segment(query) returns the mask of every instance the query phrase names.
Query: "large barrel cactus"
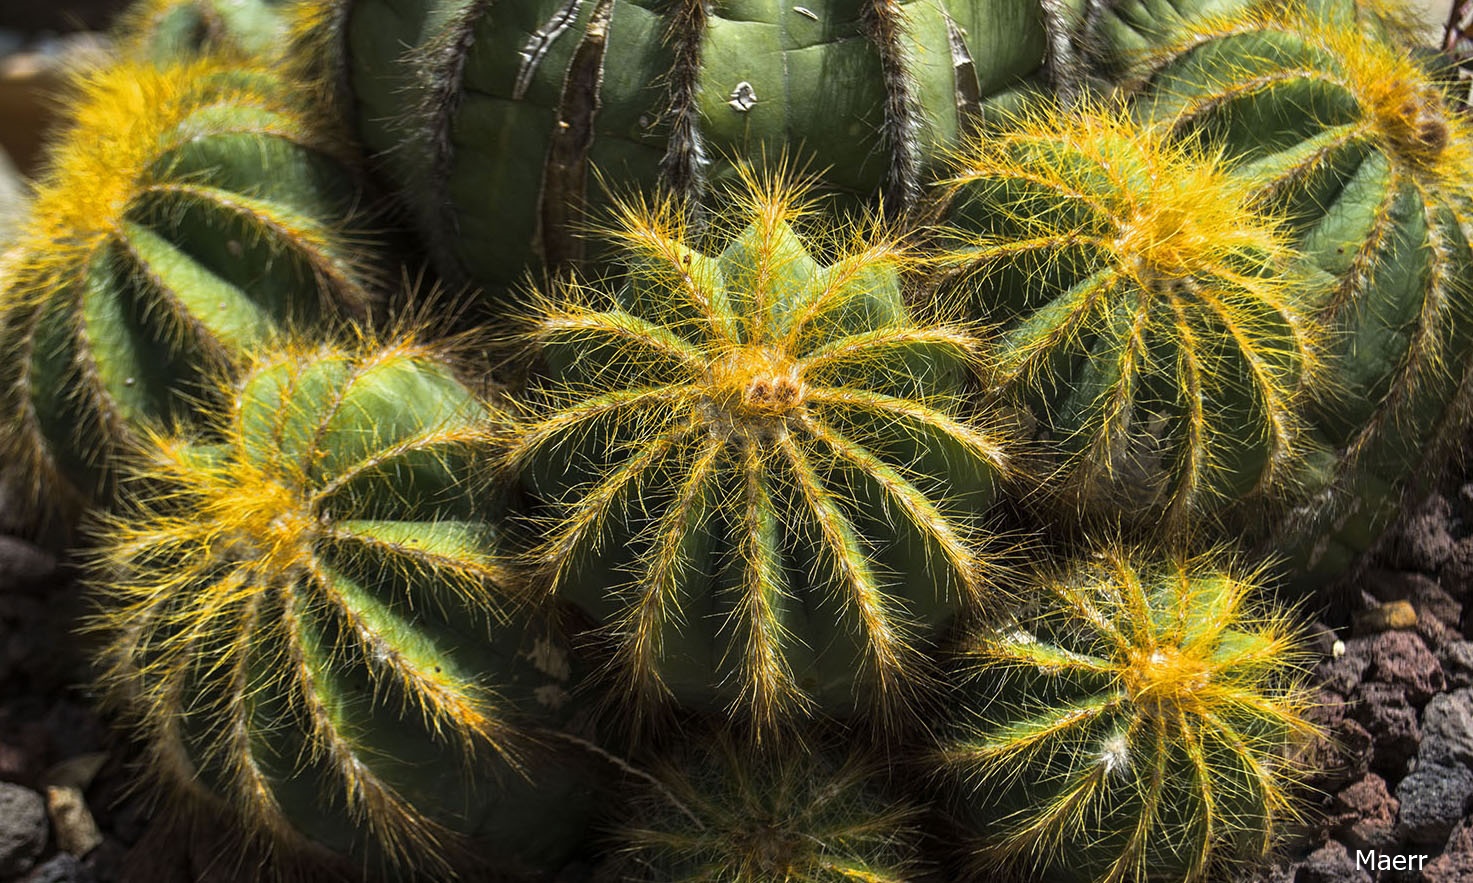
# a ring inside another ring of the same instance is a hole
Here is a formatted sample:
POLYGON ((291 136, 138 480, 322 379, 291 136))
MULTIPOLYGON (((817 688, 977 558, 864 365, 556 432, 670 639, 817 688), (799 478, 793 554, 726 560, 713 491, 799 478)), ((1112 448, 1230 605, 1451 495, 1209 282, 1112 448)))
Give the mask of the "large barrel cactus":
POLYGON ((1287 616, 1258 608, 1256 575, 1223 568, 1208 558, 1167 562, 1113 549, 1048 577, 1033 605, 1011 626, 974 636, 963 643, 974 669, 958 704, 964 709, 939 754, 945 777, 956 789, 958 821, 968 835, 976 879, 990 879, 1001 866, 1032 868, 1050 880, 1107 883, 1155 880, 1197 881, 1230 879, 1225 863, 1262 856, 1295 813, 1293 791, 1301 773, 1294 752, 1317 732, 1303 716, 1309 704, 1300 669, 1308 654, 1287 616))
POLYGON ((914 203, 939 153, 980 120, 984 104, 1022 87, 1050 56, 1066 67, 1072 17, 1064 0, 948 0, 940 3, 814 0, 806 3, 628 3, 570 0, 491 4, 474 0, 338 0, 338 14, 304 9, 304 19, 339 29, 340 70, 331 76, 347 83, 364 145, 385 160, 444 273, 497 287, 516 282, 539 259, 554 267, 581 257, 583 246, 575 234, 600 196, 594 172, 611 184, 665 190, 694 204, 712 181, 731 176, 733 159, 790 154, 820 170, 827 184, 865 199, 882 191, 895 211, 914 203))
POLYGON ((1305 379, 1315 373, 1317 325, 1310 319, 1306 288, 1277 220, 1252 205, 1254 192, 1193 143, 1178 144, 1118 113, 1086 105, 1071 113, 1028 114, 969 144, 958 154, 956 175, 942 184, 951 202, 950 226, 941 229, 937 263, 954 274, 980 317, 1001 329, 997 355, 1002 393, 1028 411, 1056 459, 1038 479, 1039 497, 1054 500, 1066 524, 1079 518, 1149 527, 1177 538, 1221 519, 1235 505, 1257 512, 1287 495, 1293 484, 1305 379))
POLYGON ((1002 435, 968 421, 962 397, 979 342, 965 325, 913 319, 902 302, 897 273, 909 261, 906 251, 881 238, 829 239, 838 249, 831 264, 819 264, 790 224, 804 212, 788 189, 754 183, 723 207, 710 242, 726 246, 718 254, 699 251, 672 203, 627 207, 617 239, 625 246, 631 281, 618 292, 568 285, 543 297, 531 319, 549 374, 532 392, 539 407, 512 452, 542 504, 537 555, 548 590, 580 604, 604 629, 614 645, 615 669, 643 708, 668 696, 701 709, 725 707, 763 728, 792 711, 895 712, 924 671, 921 647, 960 611, 976 603, 989 573, 979 554, 978 516, 991 502, 1004 455, 1002 435))
POLYGON ((1325 372, 1335 382, 1318 386, 1310 425, 1321 448, 1307 484, 1313 497, 1272 541, 1276 550, 1290 552, 1296 579, 1308 584, 1344 573, 1395 518, 1414 474, 1431 475, 1457 444, 1473 403, 1473 254, 1467 233, 1473 226, 1473 124, 1447 106, 1441 87, 1401 46, 1378 35, 1379 27, 1330 25, 1298 11, 1247 12, 1207 20, 1191 35, 1147 54, 1132 71, 1142 115, 1177 136, 1205 142, 1235 165, 1235 174, 1255 188, 1258 203, 1286 218, 1296 244, 1319 270, 1319 293, 1313 309, 1335 343, 1325 372))
POLYGON ((500 430, 486 406, 461 385, 434 352, 409 340, 354 350, 299 344, 257 359, 242 383, 227 390, 233 404, 205 436, 154 437, 141 453, 140 489, 130 510, 103 528, 94 575, 103 602, 104 672, 111 699, 137 724, 147 743, 150 771, 173 807, 196 795, 223 801, 288 865, 325 846, 392 869, 397 880, 421 869, 442 880, 447 869, 472 861, 505 871, 556 867, 579 842, 591 806, 576 763, 549 761, 523 725, 552 726, 570 710, 570 663, 553 642, 513 617, 482 476, 500 430))
POLYGON ((364 239, 349 232, 359 206, 350 161, 289 86, 264 66, 205 57, 165 67, 129 61, 86 74, 77 82, 71 127, 56 146, 0 295, 0 348, 8 354, 3 369, 3 401, 15 418, 3 432, 5 457, 22 464, 38 495, 106 496, 114 464, 141 423, 183 418, 191 398, 205 393, 196 383, 211 366, 235 364, 282 329, 366 314, 371 298, 364 239))

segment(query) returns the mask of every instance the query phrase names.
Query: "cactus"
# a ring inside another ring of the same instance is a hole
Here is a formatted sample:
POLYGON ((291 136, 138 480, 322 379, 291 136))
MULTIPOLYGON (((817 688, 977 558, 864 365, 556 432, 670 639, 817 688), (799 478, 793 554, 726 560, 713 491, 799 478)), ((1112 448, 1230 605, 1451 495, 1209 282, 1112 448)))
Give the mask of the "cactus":
POLYGON ((657 770, 653 784, 634 795, 623 814, 627 821, 609 837, 623 880, 658 883, 909 883, 918 871, 917 809, 881 796, 871 768, 855 755, 841 764, 835 751, 822 749, 757 750, 722 735, 687 748, 676 762, 665 761, 657 770))
POLYGON ((355 349, 294 343, 256 360, 241 383, 221 390, 233 404, 204 434, 150 437, 141 454, 137 497, 102 529, 92 580, 101 595, 104 678, 109 694, 147 740, 150 777, 162 784, 169 805, 214 796, 237 812, 244 830, 265 839, 287 865, 324 845, 395 869, 395 880, 418 868, 443 877, 476 844, 486 863, 508 870, 556 866, 578 842, 590 804, 574 764, 555 768, 537 755, 524 720, 551 726, 568 699, 569 664, 553 645, 513 617, 483 484, 475 479, 501 432, 492 412, 458 382, 434 350, 407 337, 386 345, 364 341, 355 349))
POLYGON ((1362 27, 1378 35, 1405 42, 1408 48, 1421 45, 1425 26, 1411 5, 1401 0, 1175 0, 1165 3, 1131 1, 1110 3, 1086 0, 1090 10, 1083 18, 1079 41, 1083 44, 1092 67, 1110 77, 1130 79, 1133 74, 1152 66, 1152 57, 1165 57, 1192 43, 1208 41, 1222 35, 1221 24, 1230 21, 1242 23, 1288 11, 1306 21, 1349 27, 1362 27))
POLYGON ((883 189, 888 209, 899 211, 915 202, 940 150, 976 124, 988 102, 1012 100, 1047 57, 1062 71, 1073 57, 1052 58, 1051 47, 1067 47, 1071 16, 1060 0, 964 0, 937 4, 873 2, 845 6, 822 0, 758 9, 685 0, 663 7, 567 1, 492 6, 469 0, 337 0, 339 13, 303 9, 306 20, 345 29, 338 38, 308 40, 341 46, 334 82, 347 81, 362 141, 388 167, 442 273, 502 291, 540 261, 553 268, 582 260, 585 244, 575 235, 600 200, 589 170, 626 189, 660 187, 693 206, 712 183, 737 177, 730 160, 799 152, 836 189, 866 199, 883 189))
POLYGON ((1209 140, 1233 162, 1238 175, 1255 186, 1258 202, 1286 216, 1296 243, 1318 268, 1321 285, 1313 309, 1337 342, 1326 361, 1336 383, 1319 388, 1309 422, 1322 451, 1315 458, 1311 500, 1269 540, 1275 551, 1290 551, 1295 579, 1307 585, 1344 574, 1396 517, 1404 494, 1419 486, 1415 475, 1430 476, 1458 445, 1473 402, 1473 260, 1467 233, 1473 220, 1473 124, 1446 106, 1440 87, 1399 45, 1376 36, 1377 28, 1328 25, 1302 14, 1278 11, 1236 15, 1206 22, 1194 38, 1166 45, 1140 61, 1132 77, 1139 82, 1140 111, 1179 136, 1209 140))
POLYGON ((354 235, 356 188, 346 159, 268 69, 207 56, 164 68, 132 60, 82 75, 76 85, 71 128, 55 148, 0 296, 0 341, 8 354, 2 386, 6 409, 18 416, 4 438, 5 459, 22 463, 36 497, 68 495, 83 500, 111 495, 112 467, 143 421, 172 419, 184 413, 207 366, 236 363, 284 327, 305 327, 342 315, 363 316, 371 301, 362 237, 354 235))
POLYGON ((1039 475, 1038 490, 1066 510, 1082 510, 1091 521, 1128 519, 1176 538, 1236 510, 1255 511, 1292 493, 1302 387, 1315 372, 1318 331, 1307 317, 1306 295, 1277 221, 1249 204, 1253 192, 1192 143, 1173 143, 1122 114, 1085 104, 1074 113, 1023 114, 997 133, 971 141, 958 155, 956 175, 941 183, 952 205, 949 226, 941 229, 936 263, 952 276, 984 320, 1001 327, 997 357, 1002 393, 1025 408, 1054 447, 1059 474, 1039 475))
POLYGON ((1300 684, 1307 653, 1288 614, 1254 607, 1257 575, 1224 568, 1210 556, 1156 563, 1116 547, 1045 580, 1034 610, 1011 627, 970 638, 964 645, 977 669, 960 702, 968 711, 940 751, 941 770, 958 791, 958 818, 971 835, 978 877, 995 875, 998 865, 1031 866, 1051 880, 1121 881, 1226 879, 1223 863, 1262 855, 1295 812, 1291 794, 1301 774, 1293 754, 1318 732, 1304 717, 1308 696, 1300 684))
POLYGON ((821 266, 792 227, 807 212, 794 185, 761 181, 748 169, 742 190, 733 189, 707 242, 726 245, 719 254, 700 252, 675 201, 627 203, 612 237, 628 255, 630 282, 615 292, 571 284, 539 297, 528 318, 549 370, 535 390, 536 410, 513 449, 512 461, 541 502, 535 560, 547 589, 578 604, 602 625, 615 646, 613 668, 644 710, 669 697, 706 710, 723 703, 762 732, 791 712, 899 711, 924 668, 919 648, 984 589, 976 515, 986 508, 1005 458, 1003 433, 968 422, 960 394, 979 342, 964 324, 913 319, 902 302, 897 276, 913 259, 901 246, 864 230, 817 240, 834 261, 821 266))
POLYGON ((290 23, 283 8, 301 0, 145 0, 136 0, 119 19, 116 29, 119 48, 122 54, 163 64, 173 63, 202 52, 227 52, 260 59, 275 59, 286 42, 290 23))

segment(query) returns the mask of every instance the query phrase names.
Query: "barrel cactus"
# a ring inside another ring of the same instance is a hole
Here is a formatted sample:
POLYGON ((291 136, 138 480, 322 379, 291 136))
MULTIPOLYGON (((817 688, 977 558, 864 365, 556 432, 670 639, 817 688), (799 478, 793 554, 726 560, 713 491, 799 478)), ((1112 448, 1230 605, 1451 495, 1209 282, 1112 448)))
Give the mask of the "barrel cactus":
POLYGON ((189 399, 207 392, 197 384, 207 366, 234 364, 285 327, 304 327, 337 317, 365 316, 372 299, 362 237, 352 234, 358 195, 347 157, 320 130, 308 108, 267 67, 204 57, 164 67, 133 60, 84 74, 77 83, 70 128, 55 147, 0 294, 0 347, 7 351, 1 395, 16 421, 5 430, 5 457, 20 463, 39 496, 107 497, 113 466, 142 422, 179 418, 189 399))
POLYGON ((1301 772, 1295 759, 1317 731, 1305 718, 1307 693, 1301 684, 1306 650, 1288 615, 1257 606, 1257 574, 1236 571, 1207 557, 1161 562, 1115 548, 1047 578, 1032 609, 1011 626, 973 636, 964 646, 976 669, 957 704, 966 710, 940 751, 941 770, 956 792, 957 819, 968 835, 979 880, 995 874, 999 865, 1034 868, 1053 881, 1226 880, 1225 863, 1261 856, 1296 813, 1292 794, 1301 772))
POLYGON ((152 437, 140 453, 138 492, 127 510, 104 524, 93 573, 102 606, 103 670, 110 697, 146 738, 151 778, 163 787, 170 807, 195 799, 222 801, 238 814, 242 830, 265 839, 286 867, 326 847, 393 870, 395 880, 420 870, 436 878, 473 856, 504 871, 556 867, 579 842, 590 803, 575 762, 554 764, 539 754, 527 726, 553 727, 569 711, 570 663, 557 644, 514 616, 487 499, 484 467, 502 431, 492 411, 458 382, 434 350, 409 339, 345 348, 295 343, 256 359, 243 381, 224 390, 233 404, 205 433, 152 437))
POLYGON ((541 296, 527 318, 548 370, 532 392, 536 408, 511 453, 539 503, 536 560, 546 590, 577 603, 601 625, 614 646, 614 666, 639 709, 656 707, 667 697, 703 710, 722 706, 763 730, 791 712, 897 712, 924 670, 920 648, 982 592, 987 573, 978 525, 1006 459, 1003 433, 969 421, 962 394, 979 342, 963 323, 914 319, 902 302, 898 274, 913 259, 892 241, 858 232, 824 238, 835 259, 820 265, 791 226, 806 212, 792 188, 751 178, 715 215, 707 242, 725 250, 704 253, 672 201, 627 204, 613 237, 625 250, 631 279, 617 291, 568 284, 541 296))
POLYGON ((1082 510, 1090 521, 1134 521, 1177 538, 1245 506, 1254 511, 1291 495, 1304 386, 1316 370, 1318 327, 1308 315, 1307 293, 1277 218, 1253 206, 1253 187, 1229 175, 1208 151, 1190 142, 1176 143, 1120 113, 1086 105, 1071 113, 1028 113, 958 153, 956 174, 941 184, 952 206, 935 259, 984 320, 998 326, 1001 392, 1028 412, 1055 451, 1055 465, 1038 477, 1039 496, 1058 503, 1067 523, 1082 510))
POLYGON ((1255 188, 1258 203, 1286 217, 1295 245, 1309 256, 1320 276, 1314 312, 1335 342, 1326 364, 1336 383, 1319 387, 1310 425, 1321 452, 1313 458, 1312 497, 1271 541, 1276 550, 1291 552, 1296 579, 1309 584, 1343 574, 1394 519, 1415 475, 1431 475, 1456 447, 1473 403, 1473 257, 1468 231, 1473 228, 1473 124, 1447 106, 1441 86, 1398 44, 1378 35, 1376 27, 1330 25, 1300 12, 1278 10, 1227 16, 1206 22, 1198 33, 1148 55, 1133 72, 1141 115, 1179 137, 1207 141, 1234 165, 1236 174, 1255 188))
POLYGON ((767 7, 682 0, 673 4, 546 1, 493 5, 473 0, 337 0, 338 14, 304 9, 308 21, 341 28, 337 39, 310 41, 338 45, 338 71, 325 76, 348 84, 362 141, 389 168, 442 272, 501 290, 539 262, 553 267, 581 259, 585 244, 575 235, 602 197, 591 173, 625 188, 663 188, 693 207, 712 182, 736 177, 732 161, 790 154, 824 172, 826 184, 865 200, 880 192, 897 212, 915 203, 940 151, 977 123, 987 103, 1010 100, 1050 58, 1058 70, 1068 66, 1072 15, 1064 0, 954 0, 936 4, 895 2, 776 4, 767 7))
POLYGON ((759 751, 730 737, 722 736, 689 745, 679 757, 659 764, 651 784, 637 792, 624 810, 625 821, 609 837, 622 880, 670 883, 909 883, 919 870, 918 808, 885 796, 878 787, 876 768, 856 755, 849 757, 831 747, 759 751))

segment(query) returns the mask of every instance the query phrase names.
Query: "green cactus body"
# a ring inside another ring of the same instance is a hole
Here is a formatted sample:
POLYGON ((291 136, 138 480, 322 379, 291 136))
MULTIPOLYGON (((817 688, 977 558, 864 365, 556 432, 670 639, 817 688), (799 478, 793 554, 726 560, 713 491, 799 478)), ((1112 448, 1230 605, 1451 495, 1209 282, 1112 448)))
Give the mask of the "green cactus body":
POLYGON ((957 175, 944 183, 953 206, 947 227, 940 230, 939 264, 957 278, 983 320, 1000 326, 999 362, 1002 392, 1025 407, 1056 454, 1055 466, 1039 478, 1040 499, 1053 499, 1067 518, 1109 521, 1180 535, 1239 509, 1283 497, 1292 483, 1302 379, 1314 369, 1316 330, 1276 220, 1249 205, 1251 192, 1199 149, 1176 144, 1114 112, 1084 106, 1071 115, 1028 115, 960 152, 957 175))
POLYGON ((730 161, 789 155, 820 170, 827 185, 865 199, 883 190, 890 210, 913 204, 938 154, 978 121, 985 103, 1017 92, 1046 59, 1049 33, 1064 35, 1070 26, 1067 3, 1030 0, 911 2, 671 3, 552 0, 496 6, 475 0, 342 0, 350 5, 343 48, 363 143, 389 166, 443 272, 501 290, 539 262, 555 267, 581 258, 584 244, 575 234, 600 195, 589 170, 623 190, 662 188, 694 203, 712 181, 734 177, 730 161))
POLYGON ((1221 26, 1226 22, 1246 23, 1291 11, 1305 20, 1331 26, 1359 27, 1392 39, 1405 41, 1408 47, 1421 44, 1425 27, 1411 6, 1399 0, 1122 0, 1105 4, 1088 16, 1083 39, 1096 67, 1110 75, 1127 79, 1151 68, 1189 44, 1208 41, 1221 36, 1221 26))
POLYGON ((298 0, 137 0, 118 23, 117 34, 122 52, 133 57, 146 58, 160 64, 174 63, 204 51, 239 53, 242 57, 277 58, 287 43, 290 22, 283 7, 298 0))
POLYGON ((621 880, 672 883, 907 883, 917 878, 917 809, 882 796, 867 765, 856 757, 840 764, 841 754, 823 749, 753 750, 726 736, 685 750, 680 758, 656 768, 653 785, 636 794, 623 814, 629 821, 611 833, 610 844, 617 852, 621 880))
POLYGON ((547 517, 538 557, 551 590, 578 603, 604 626, 616 649, 614 667, 644 708, 669 696, 700 709, 728 706, 732 714, 764 726, 793 711, 895 710, 925 669, 918 648, 979 594, 986 569, 977 556, 977 515, 988 507, 1003 458, 1000 435, 965 422, 960 397, 977 342, 965 325, 915 322, 902 303, 896 273, 909 259, 897 246, 877 238, 831 239, 838 256, 826 267, 813 258, 788 223, 802 212, 788 191, 751 184, 751 193, 734 197, 718 217, 730 244, 714 256, 692 248, 674 205, 624 208, 624 228, 613 235, 627 250, 631 282, 616 293, 570 286, 545 299, 532 320, 552 377, 535 390, 542 403, 513 452, 547 517))
POLYGON ((1318 386, 1310 424, 1335 461, 1310 487, 1314 501, 1299 510, 1273 542, 1275 550, 1290 555, 1295 578, 1308 586, 1342 574, 1394 518, 1414 475, 1430 476, 1460 439, 1473 389, 1473 255, 1467 231, 1473 228, 1473 125, 1445 105, 1439 86, 1397 45, 1372 37, 1365 28, 1332 27, 1296 15, 1264 13, 1212 21, 1188 44, 1165 48, 1135 78, 1142 81, 1141 112, 1179 134, 1208 142, 1235 164, 1236 174, 1256 188, 1259 201, 1285 216, 1300 248, 1318 269, 1320 283, 1315 313, 1328 326, 1334 346, 1326 358, 1329 383, 1318 386))
POLYGON ((339 316, 364 314, 370 302, 363 258, 347 228, 355 213, 355 179, 333 145, 269 70, 206 58, 162 69, 130 61, 82 77, 72 111, 75 123, 56 147, 0 298, 0 337, 8 354, 4 394, 19 419, 6 438, 6 456, 26 463, 39 497, 75 490, 85 499, 108 495, 112 465, 140 423, 181 417, 205 367, 233 364, 285 327, 305 327, 339 316))
POLYGON ((1317 732, 1303 718, 1308 696, 1297 683, 1306 654, 1285 614, 1254 608, 1254 576, 1228 572, 1203 559, 1144 565, 1113 549, 1048 580, 1032 611, 1012 626, 969 639, 963 644, 977 666, 959 701, 966 717, 955 725, 940 754, 944 776, 957 789, 957 821, 968 831, 978 879, 997 873, 998 865, 1030 867, 1051 881, 1119 881, 1228 879, 1223 862, 1260 857, 1295 811, 1292 790, 1300 775, 1290 756, 1317 732))
POLYGON ((569 713, 570 665, 555 643, 502 612, 509 600, 495 594, 505 582, 477 475, 497 432, 489 412, 429 349, 408 340, 356 352, 300 345, 261 359, 232 393, 233 407, 208 441, 156 437, 142 454, 140 499, 105 526, 93 579, 102 594, 105 675, 112 700, 136 721, 150 748, 151 771, 172 804, 206 790, 238 812, 245 832, 266 838, 285 861, 316 843, 398 869, 438 873, 469 859, 473 842, 485 863, 506 870, 555 868, 579 842, 591 804, 577 764, 554 764, 532 748, 521 727, 529 720, 551 727, 569 713))

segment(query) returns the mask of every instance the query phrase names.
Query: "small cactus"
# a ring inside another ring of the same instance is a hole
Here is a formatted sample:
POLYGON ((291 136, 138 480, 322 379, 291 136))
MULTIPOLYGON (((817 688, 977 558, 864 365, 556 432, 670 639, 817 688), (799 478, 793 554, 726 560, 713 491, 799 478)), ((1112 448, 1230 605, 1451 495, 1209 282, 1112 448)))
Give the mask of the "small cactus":
POLYGON ((0 294, 0 342, 8 355, 0 382, 7 410, 17 416, 2 440, 6 459, 23 463, 36 498, 69 494, 84 501, 109 496, 113 466, 143 422, 181 418, 209 367, 234 364, 285 328, 306 327, 337 316, 364 316, 371 300, 367 263, 348 229, 356 211, 357 190, 348 163, 283 83, 267 67, 206 56, 164 67, 129 60, 79 76, 71 106, 72 125, 56 145, 0 294))
POLYGON ((256 359, 241 384, 222 390, 232 405, 204 434, 150 438, 140 455, 136 498, 102 526, 93 576, 101 607, 96 628, 106 639, 102 662, 108 695, 144 736, 151 773, 173 807, 192 799, 220 799, 238 814, 243 831, 264 839, 287 865, 325 846, 395 870, 443 873, 470 859, 472 839, 501 870, 556 866, 579 841, 589 804, 575 766, 542 764, 523 722, 552 726, 568 701, 569 662, 518 618, 512 618, 483 483, 474 480, 500 431, 487 407, 458 382, 435 351, 407 337, 391 344, 345 349, 296 343, 256 359))
POLYGON ((979 557, 978 515, 988 507, 1005 460, 1003 434, 969 422, 962 396, 979 341, 964 323, 914 320, 902 301, 898 275, 913 258, 894 242, 860 231, 812 242, 835 259, 821 265, 792 227, 806 214, 793 186, 760 183, 750 171, 743 191, 733 191, 707 241, 726 246, 720 253, 701 252, 673 202, 625 204, 614 239, 628 255, 629 281, 615 292, 573 284, 540 296, 528 320, 549 372, 533 391, 538 406, 511 455, 542 504, 535 557, 548 591, 575 602, 603 626, 616 648, 614 667, 644 708, 669 696, 702 709, 722 703, 762 727, 803 708, 847 715, 858 705, 893 711, 924 670, 919 648, 981 595, 988 568, 979 557))
POLYGON ((624 814, 629 820, 613 832, 609 844, 616 853, 620 880, 665 883, 907 883, 917 878, 919 810, 879 793, 873 768, 855 755, 841 764, 834 750, 793 748, 780 752, 755 750, 724 735, 686 748, 677 762, 666 762, 656 769, 652 785, 635 794, 624 814))
POLYGON ((1403 499, 1455 452, 1473 409, 1473 266, 1473 177, 1473 123, 1447 105, 1441 86, 1398 44, 1370 25, 1335 25, 1290 8, 1241 13, 1208 20, 1194 33, 1142 57, 1132 72, 1140 114, 1174 135, 1212 144, 1254 190, 1259 205, 1284 216, 1295 245, 1309 257, 1319 276, 1313 314, 1330 332, 1326 374, 1335 382, 1317 387, 1308 425, 1318 446, 1310 499, 1269 541, 1275 551, 1289 554, 1296 580, 1308 586, 1344 574, 1396 517, 1403 499))
POLYGON ((1305 292, 1276 219, 1253 208, 1251 189, 1229 175, 1207 150, 1169 140, 1119 113, 1085 105, 1072 114, 1034 113, 1017 118, 1001 130, 970 142, 957 156, 955 176, 941 183, 951 203, 949 226, 941 229, 938 265, 955 274, 982 320, 1001 326, 997 358, 1002 393, 1030 412, 1057 455, 1060 474, 1038 476, 1038 487, 1066 509, 1082 510, 1093 520, 1130 520, 1179 536, 1221 516, 1234 503, 1274 501, 1291 491, 1304 380, 1315 369, 1317 328, 1306 314, 1305 292))
POLYGON ((1150 563, 1117 548, 1047 579, 1033 611, 1010 626, 969 639, 964 646, 976 668, 960 702, 967 711, 939 753, 945 776, 957 789, 958 818, 973 837, 975 867, 980 875, 995 873, 998 864, 1035 868, 1052 880, 1126 881, 1222 879, 1222 863, 1261 856, 1296 813, 1291 792, 1299 778, 1294 752, 1317 732, 1305 718, 1307 695, 1301 684, 1306 650, 1288 614, 1257 605, 1255 575, 1222 568, 1211 557, 1150 563))

